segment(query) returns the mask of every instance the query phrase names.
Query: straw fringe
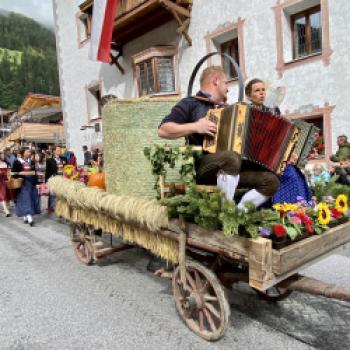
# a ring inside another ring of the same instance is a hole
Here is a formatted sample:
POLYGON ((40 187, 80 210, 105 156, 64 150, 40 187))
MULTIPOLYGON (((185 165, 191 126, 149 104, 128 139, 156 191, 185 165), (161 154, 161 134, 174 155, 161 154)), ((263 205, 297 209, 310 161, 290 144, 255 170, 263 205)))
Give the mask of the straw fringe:
POLYGON ((54 177, 49 180, 49 190, 57 196, 56 207, 56 214, 74 223, 82 223, 103 231, 111 233, 131 243, 136 244, 173 263, 178 263, 178 242, 169 238, 161 236, 155 232, 161 228, 166 228, 168 225, 167 209, 155 201, 133 197, 123 196, 115 196, 99 189, 86 187, 82 184, 59 177, 54 177), (139 225, 146 228, 138 227, 139 225))

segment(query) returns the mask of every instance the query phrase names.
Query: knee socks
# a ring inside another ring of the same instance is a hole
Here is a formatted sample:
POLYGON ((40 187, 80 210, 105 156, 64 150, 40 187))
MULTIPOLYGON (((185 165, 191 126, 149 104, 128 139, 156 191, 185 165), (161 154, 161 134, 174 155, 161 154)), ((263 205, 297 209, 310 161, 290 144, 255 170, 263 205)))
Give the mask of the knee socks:
POLYGON ((266 196, 260 193, 254 189, 253 189, 244 194, 244 195, 239 203, 237 207, 242 210, 246 212, 247 212, 247 208, 245 206, 248 202, 252 203, 257 207, 263 204, 269 197, 266 196))
POLYGON ((223 193, 224 193, 227 200, 232 201, 234 197, 234 194, 239 182, 239 175, 235 175, 219 174, 217 177, 217 185, 223 193))

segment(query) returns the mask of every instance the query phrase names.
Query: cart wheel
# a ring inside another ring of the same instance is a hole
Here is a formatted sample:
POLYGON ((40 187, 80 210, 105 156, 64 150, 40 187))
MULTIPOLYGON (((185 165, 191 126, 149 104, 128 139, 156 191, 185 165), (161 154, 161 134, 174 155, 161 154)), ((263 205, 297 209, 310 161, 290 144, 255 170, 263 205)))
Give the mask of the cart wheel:
POLYGON ((214 273, 197 262, 186 261, 186 289, 181 281, 180 266, 175 269, 172 282, 173 286, 173 290, 176 308, 179 314, 188 327, 195 333, 206 340, 213 341, 218 339, 223 336, 227 328, 230 315, 230 308, 224 293, 223 289, 214 273))
POLYGON ((78 242, 73 242, 74 248, 74 250, 79 260, 83 263, 87 265, 91 265, 94 261, 94 251, 93 246, 90 240, 85 237, 85 236, 81 234, 78 242))
POLYGON ((80 236, 83 231, 82 227, 79 225, 74 223, 70 223, 70 237, 72 242, 80 242, 80 236))
POLYGON ((292 292, 292 291, 287 289, 275 286, 270 288, 263 292, 253 288, 256 293, 263 299, 267 301, 274 302, 281 301, 288 297, 289 297, 292 292))

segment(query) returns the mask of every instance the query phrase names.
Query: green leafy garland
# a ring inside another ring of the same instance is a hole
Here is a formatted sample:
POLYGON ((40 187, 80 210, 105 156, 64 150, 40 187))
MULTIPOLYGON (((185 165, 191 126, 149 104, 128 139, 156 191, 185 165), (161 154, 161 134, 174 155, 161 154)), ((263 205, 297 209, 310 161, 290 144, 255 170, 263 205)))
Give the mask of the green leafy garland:
POLYGON ((234 201, 228 201, 223 197, 222 193, 218 190, 210 194, 204 191, 197 191, 193 185, 184 195, 179 195, 165 199, 161 202, 168 207, 168 211, 170 218, 177 218, 181 216, 187 221, 195 223, 207 229, 212 230, 222 229, 224 234, 228 236, 238 235, 250 237, 256 237, 260 227, 272 226, 274 224, 280 223, 280 218, 278 213, 269 209, 256 210, 255 205, 248 205, 249 212, 245 213, 238 209, 234 201))
POLYGON ((144 154, 151 164, 152 169, 152 173, 155 177, 154 189, 158 190, 158 195, 160 190, 159 183, 160 176, 166 177, 168 167, 169 168, 174 168, 178 161, 180 164, 179 174, 182 182, 189 186, 195 182, 195 159, 201 154, 201 150, 198 150, 198 148, 187 145, 187 146, 154 145, 153 145, 150 147, 144 147, 144 154))

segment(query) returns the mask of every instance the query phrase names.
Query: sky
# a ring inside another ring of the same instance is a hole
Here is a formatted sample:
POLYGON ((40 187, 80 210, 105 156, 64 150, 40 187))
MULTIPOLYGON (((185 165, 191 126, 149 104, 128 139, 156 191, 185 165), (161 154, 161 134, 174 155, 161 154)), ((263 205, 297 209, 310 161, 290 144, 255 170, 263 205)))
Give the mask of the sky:
POLYGON ((32 18, 37 21, 46 25, 53 27, 53 19, 52 0, 0 0, 0 9, 5 9, 3 10, 9 11, 16 12, 32 18))

